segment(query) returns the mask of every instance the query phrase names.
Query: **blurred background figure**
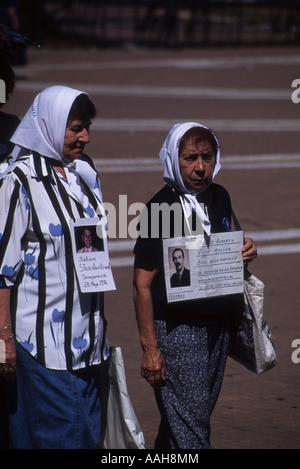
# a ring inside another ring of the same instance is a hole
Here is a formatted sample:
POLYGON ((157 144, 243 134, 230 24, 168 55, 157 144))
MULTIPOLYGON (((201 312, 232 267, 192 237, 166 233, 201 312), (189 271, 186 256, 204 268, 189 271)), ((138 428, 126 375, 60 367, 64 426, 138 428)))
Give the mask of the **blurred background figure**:
MULTIPOLYGON (((0 0, 0 24, 3 26, 16 33, 22 33, 22 16, 20 8, 20 2, 17 0, 0 0)), ((27 62, 27 56, 25 48, 21 48, 17 51, 10 58, 10 63, 17 65, 25 65, 27 62)), ((2 37, 1 40, 2 43, 2 37)))
POLYGON ((1 82, 1 86, 5 86, 5 103, 1 99, 0 108, 0 164, 5 163, 12 151, 13 145, 10 141, 10 139, 18 125, 20 121, 19 117, 13 114, 7 113, 2 110, 10 96, 13 92, 15 83, 15 77, 14 72, 11 66, 6 58, 4 54, 0 53, 0 79, 4 81, 1 82))
MULTIPOLYGON (((0 79, 4 82, 0 82, 2 86, 5 86, 5 93, 1 93, 1 97, 5 95, 5 101, 3 103, 1 98, 0 110, 0 176, 7 165, 6 161, 12 150, 13 144, 9 141, 12 135, 19 124, 20 120, 17 116, 9 113, 3 112, 2 109, 12 92, 13 94, 15 78, 13 70, 4 54, 0 53, 0 79)), ((4 378, 0 375, 0 423, 1 421, 0 430, 0 449, 4 449, 8 447, 8 422, 6 400, 6 388, 4 385, 4 378)))
MULTIPOLYGON (((16 115, 4 112, 2 109, 13 92, 15 83, 15 76, 11 64, 14 60, 13 57, 6 53, 6 49, 7 41, 1 35, 0 42, 0 81, 0 86, 5 87, 5 90, 1 89, 0 112, 0 176, 7 164, 7 160, 12 150, 13 144, 9 141, 12 135, 19 124, 20 120, 16 115)), ((14 31, 18 31, 20 25, 18 17, 17 6, 16 1, 4 0, 0 0, 0 24, 14 31)), ((8 420, 6 398, 6 389, 2 375, 0 381, 0 449, 4 449, 8 448, 8 420)), ((21 55, 24 63, 26 55, 22 50, 21 55)))
POLYGON ((13 147, 10 139, 20 122, 19 117, 13 114, 3 112, 2 108, 14 91, 15 81, 15 75, 13 69, 14 65, 25 65, 27 61, 26 56, 26 52, 27 46, 32 44, 36 45, 34 42, 22 33, 22 16, 20 13, 21 2, 8 0, 0 0, 0 87, 0 109, 0 175, 4 169, 13 147))
POLYGON ((0 0, 0 23, 6 26, 10 29, 12 29, 18 32, 20 24, 18 14, 18 2, 13 0, 0 0))

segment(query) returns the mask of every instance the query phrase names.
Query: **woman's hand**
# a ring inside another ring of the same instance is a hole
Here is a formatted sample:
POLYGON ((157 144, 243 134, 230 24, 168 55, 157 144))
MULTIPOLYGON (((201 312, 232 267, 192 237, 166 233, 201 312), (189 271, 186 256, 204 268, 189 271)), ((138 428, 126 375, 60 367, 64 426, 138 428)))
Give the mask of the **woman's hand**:
POLYGON ((0 375, 7 379, 14 379, 16 372, 16 350, 13 336, 11 332, 11 328, 9 327, 3 331, 0 335, 0 375))
POLYGON ((12 379, 15 377, 16 369, 16 349, 13 335, 10 317, 10 288, 1 288, 0 291, 0 375, 7 379, 12 379))
POLYGON ((138 327, 140 335, 140 339, 143 352, 141 367, 141 374, 153 388, 158 389, 162 384, 162 382, 165 378, 165 361, 159 348, 155 332, 154 323, 153 306, 152 302, 151 289, 158 272, 158 267, 149 260, 137 255, 135 258, 134 279, 134 302, 138 327))
POLYGON ((257 250, 252 238, 246 237, 245 238, 245 243, 242 248, 242 252, 243 260, 245 264, 250 262, 254 260, 257 256, 257 250))
POLYGON ((155 351, 144 351, 142 360, 141 369, 141 374, 154 389, 157 389, 161 387, 162 383, 165 379, 165 361, 159 349, 155 349, 155 351))

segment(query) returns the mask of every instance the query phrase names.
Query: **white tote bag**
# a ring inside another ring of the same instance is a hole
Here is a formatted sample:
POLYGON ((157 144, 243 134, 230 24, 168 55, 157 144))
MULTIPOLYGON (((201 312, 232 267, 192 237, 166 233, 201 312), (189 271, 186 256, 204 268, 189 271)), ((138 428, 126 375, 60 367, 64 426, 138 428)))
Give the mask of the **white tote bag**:
POLYGON ((277 358, 270 329, 265 319, 263 310, 264 296, 264 285, 262 281, 247 271, 244 283, 244 306, 238 326, 234 331, 231 344, 229 356, 243 365, 248 369, 258 374, 262 373, 269 370, 275 366, 277 362, 277 358))
POLYGON ((120 347, 111 347, 109 361, 109 389, 107 407, 107 412, 104 438, 100 445, 101 449, 145 449, 145 445, 144 436, 135 413, 128 393, 122 352, 120 347))
MULTIPOLYGON (((277 358, 271 332, 264 316, 264 283, 259 279, 248 271, 247 267, 245 267, 244 274, 244 298, 243 307, 238 323, 233 326, 229 356, 255 373, 259 374, 269 370, 277 364, 277 358)), ((242 230, 238 220, 232 209, 232 217, 236 230, 242 230)))

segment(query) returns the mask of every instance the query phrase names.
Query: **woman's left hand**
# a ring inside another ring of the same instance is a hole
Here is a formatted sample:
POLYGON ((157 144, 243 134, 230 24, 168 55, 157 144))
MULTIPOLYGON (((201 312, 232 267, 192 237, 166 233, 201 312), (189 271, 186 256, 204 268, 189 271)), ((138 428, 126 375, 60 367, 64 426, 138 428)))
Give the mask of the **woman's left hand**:
POLYGON ((245 237, 245 243, 242 248, 242 252, 243 258, 244 263, 248 263, 254 260, 257 256, 257 250, 252 238, 245 237))

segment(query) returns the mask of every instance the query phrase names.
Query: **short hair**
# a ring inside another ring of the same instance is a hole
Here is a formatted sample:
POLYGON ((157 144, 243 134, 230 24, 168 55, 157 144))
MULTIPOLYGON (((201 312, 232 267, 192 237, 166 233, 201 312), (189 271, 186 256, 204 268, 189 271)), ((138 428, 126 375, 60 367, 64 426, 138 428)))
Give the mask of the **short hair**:
POLYGON ((217 140, 212 131, 202 127, 196 126, 191 128, 184 134, 180 140, 179 147, 179 155, 180 155, 186 142, 190 140, 191 138, 195 140, 196 143, 202 141, 208 141, 211 145, 213 149, 215 157, 217 155, 219 147, 217 140))
POLYGON ((181 251, 183 259, 184 257, 184 252, 182 248, 178 247, 179 248, 175 248, 172 252, 172 258, 175 251, 181 251))
POLYGON ((68 122, 72 120, 80 120, 85 121, 94 119, 94 118, 96 114, 96 110, 94 105, 87 94, 81 93, 83 94, 78 95, 76 99, 74 101, 70 110, 68 117, 68 122))

